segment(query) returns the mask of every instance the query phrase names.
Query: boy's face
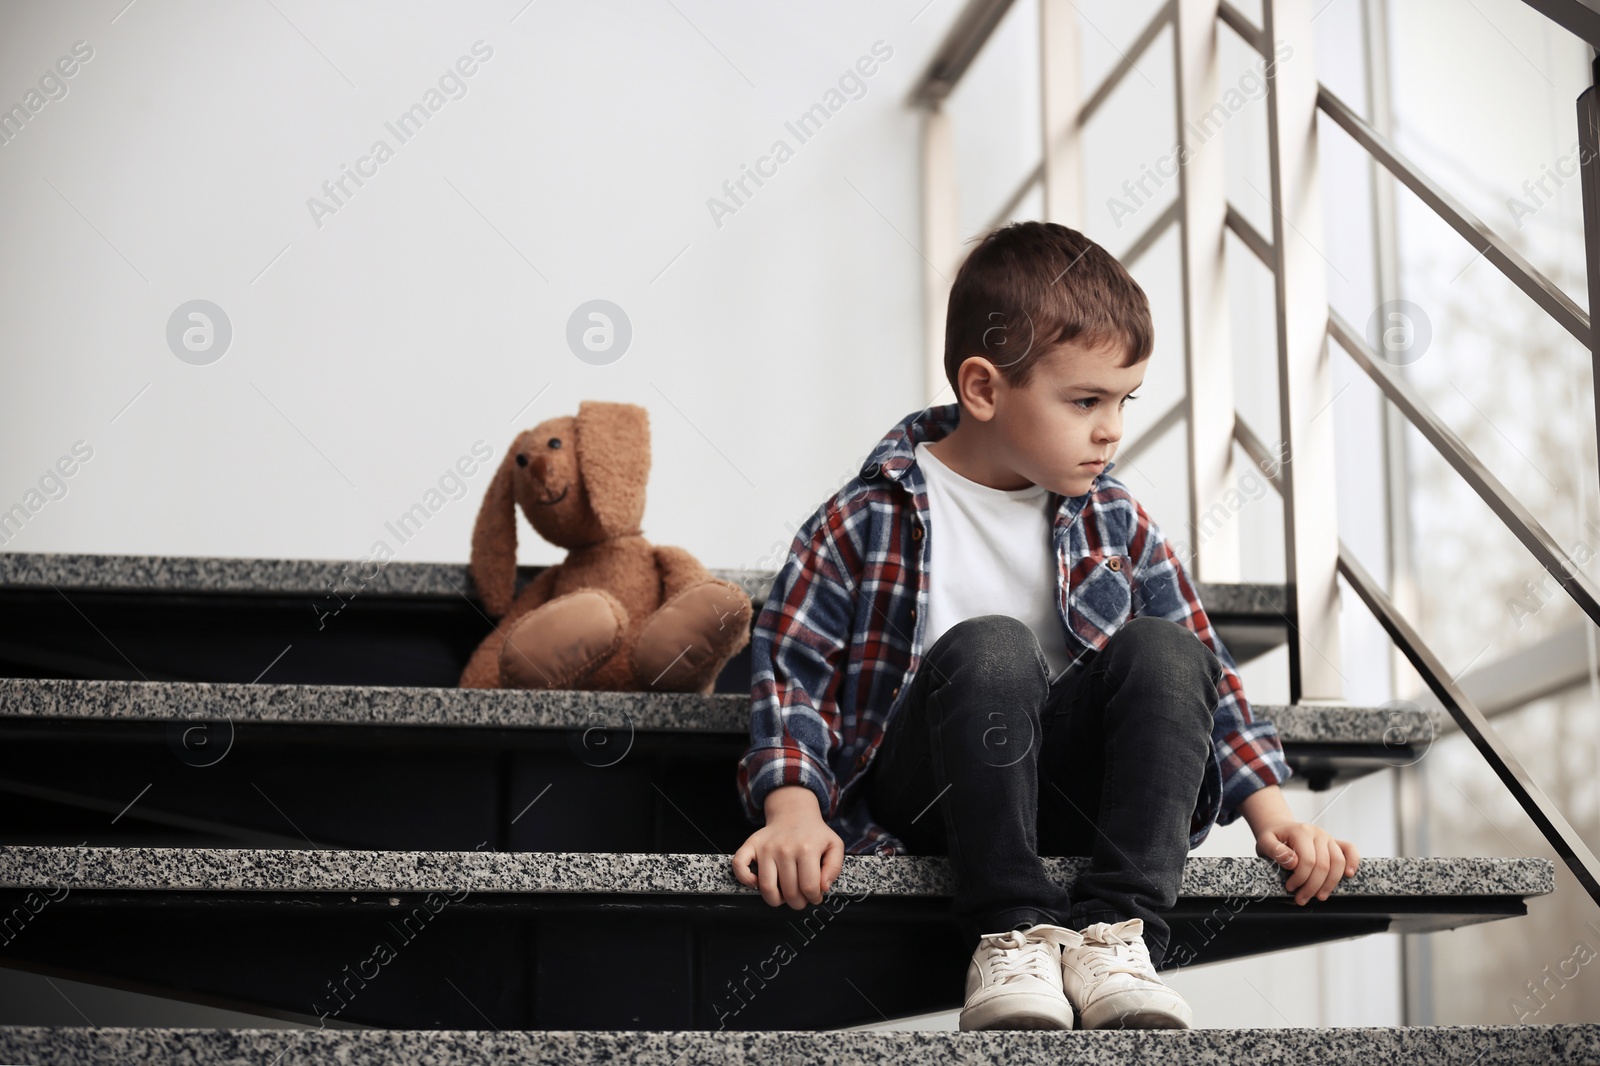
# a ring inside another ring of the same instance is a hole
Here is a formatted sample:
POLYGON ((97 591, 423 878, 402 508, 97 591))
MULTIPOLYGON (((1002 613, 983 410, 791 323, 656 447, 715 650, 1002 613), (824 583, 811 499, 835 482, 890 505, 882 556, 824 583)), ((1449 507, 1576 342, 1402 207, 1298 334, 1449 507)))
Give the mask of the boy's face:
POLYGON ((1122 436, 1124 398, 1142 385, 1148 360, 1130 367, 1116 366, 1125 357, 1122 347, 1112 344, 1091 351, 1069 343, 1050 353, 1036 366, 1032 380, 1022 389, 1012 388, 996 374, 991 438, 1002 453, 994 458, 1031 484, 1040 484, 1061 495, 1076 496, 1090 491, 1106 460, 1112 459, 1122 436))

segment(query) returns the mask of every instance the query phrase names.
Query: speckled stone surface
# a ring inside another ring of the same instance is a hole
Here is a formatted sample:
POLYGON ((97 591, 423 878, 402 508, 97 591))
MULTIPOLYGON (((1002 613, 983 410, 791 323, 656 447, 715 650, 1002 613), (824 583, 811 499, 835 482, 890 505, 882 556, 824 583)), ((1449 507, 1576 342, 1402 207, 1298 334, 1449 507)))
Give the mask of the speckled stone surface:
MULTIPOLYGON (((0 846, 0 887, 241 891, 426 891, 759 894, 734 879, 728 855, 458 851, 426 852, 342 850, 0 846)), ((1554 865, 1550 860, 1529 858, 1363 858, 1355 876, 1341 880, 1332 896, 1532 896, 1554 890, 1554 865)), ((901 896, 949 896, 955 885, 947 856, 847 856, 833 891, 901 896)), ((1288 874, 1263 857, 1188 857, 1179 891, 1182 897, 1288 896, 1282 885, 1288 874)), ((1091 861, 1083 857, 1047 857, 1043 860, 1052 878, 1070 888, 1091 861)))
POLYGON ((278 685, 236 683, 37 679, 0 679, 0 717, 32 717, 169 720, 211 718, 236 722, 261 722, 567 728, 600 728, 747 733, 749 718, 748 694, 635 693, 366 686, 278 685))
POLYGON ((1219 1066, 1223 1064, 1359 1064, 1404 1062, 1408 1066, 1483 1066, 1600 1063, 1600 1023, 1546 1025, 1150 1030, 985 1031, 774 1031, 768 1032, 397 1030, 0 1027, 0 1061, 53 1066, 82 1063, 274 1064, 353 1063, 398 1066, 446 1064, 576 1064, 629 1062, 657 1066, 833 1064, 866 1063, 875 1066, 923 1066, 931 1062, 971 1064, 1170 1064, 1174 1066, 1219 1066))
MULTIPOLYGON (((0 587, 77 588, 312 595, 321 596, 333 585, 358 588, 363 596, 453 597, 475 592, 465 563, 378 562, 359 559, 346 561, 0 552, 0 587)), ((1195 588, 1208 612, 1220 616, 1259 616, 1271 622, 1282 618, 1288 606, 1283 585, 1234 584, 1218 585, 1198 583, 1195 588)), ((758 606, 764 601, 774 576, 774 571, 709 568, 713 576, 738 583, 758 606)), ((518 567, 519 581, 531 580, 544 567, 518 567)))
MULTIPOLYGON (((565 728, 573 727, 746 734, 749 721, 749 696, 740 693, 712 694, 503 691, 440 688, 40 679, 0 679, 0 717, 190 720, 206 717, 237 722, 269 722, 565 728)), ((1398 746, 1426 744, 1437 724, 1423 711, 1349 706, 1322 707, 1257 705, 1258 716, 1273 721, 1286 745, 1312 743, 1362 743, 1398 746)))
MULTIPOLYGON (((362 596, 452 597, 475 593, 466 563, 381 562, 377 560, 309 560, 0 552, 0 587, 125 590, 312 595, 321 597, 331 586, 359 588, 362 596)), ((773 576, 772 572, 749 570, 711 570, 713 576, 739 583, 752 597, 764 598, 773 576)), ((518 567, 519 582, 533 579, 544 567, 518 567)))

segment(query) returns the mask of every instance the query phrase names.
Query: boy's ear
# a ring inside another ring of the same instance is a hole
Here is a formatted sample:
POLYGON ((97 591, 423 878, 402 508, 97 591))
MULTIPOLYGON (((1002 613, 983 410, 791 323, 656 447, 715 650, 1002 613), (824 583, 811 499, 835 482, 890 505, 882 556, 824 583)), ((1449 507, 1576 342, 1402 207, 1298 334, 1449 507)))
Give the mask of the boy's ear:
POLYGON ((955 395, 962 405, 962 411, 969 411, 981 421, 988 421, 995 411, 995 381, 1000 375, 994 364, 980 355, 968 355, 955 372, 955 395))

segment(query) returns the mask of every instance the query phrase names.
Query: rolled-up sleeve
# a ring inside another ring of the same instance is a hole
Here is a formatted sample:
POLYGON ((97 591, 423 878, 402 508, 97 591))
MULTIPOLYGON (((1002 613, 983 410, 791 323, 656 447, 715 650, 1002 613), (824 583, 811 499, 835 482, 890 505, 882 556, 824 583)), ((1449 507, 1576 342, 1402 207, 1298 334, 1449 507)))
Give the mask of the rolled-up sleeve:
POLYGON ((752 689, 749 745, 738 766, 737 782, 746 815, 755 826, 765 824, 764 799, 776 788, 792 785, 806 786, 815 794, 824 821, 835 815, 839 789, 830 761, 841 743, 837 698, 847 659, 854 607, 856 580, 842 568, 826 519, 829 511, 824 507, 796 535, 788 559, 778 573, 754 627, 751 640, 752 689))

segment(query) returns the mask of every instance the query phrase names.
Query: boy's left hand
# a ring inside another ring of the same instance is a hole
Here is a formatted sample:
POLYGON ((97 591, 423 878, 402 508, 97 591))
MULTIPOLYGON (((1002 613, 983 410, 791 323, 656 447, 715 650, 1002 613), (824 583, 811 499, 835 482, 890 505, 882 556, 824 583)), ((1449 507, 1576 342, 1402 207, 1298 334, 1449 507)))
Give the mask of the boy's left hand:
POLYGON ((1262 830, 1256 837, 1256 851, 1259 856, 1274 859, 1281 867, 1294 871, 1285 883, 1285 889, 1296 893, 1295 903, 1304 906, 1313 894, 1325 901, 1342 877, 1353 876, 1357 871, 1360 858, 1355 846, 1347 841, 1333 838, 1324 830, 1309 823, 1288 821, 1262 830))

